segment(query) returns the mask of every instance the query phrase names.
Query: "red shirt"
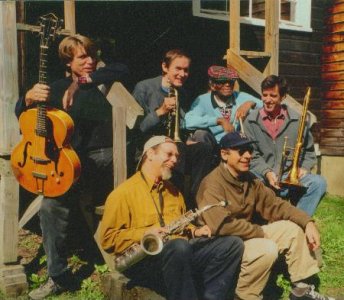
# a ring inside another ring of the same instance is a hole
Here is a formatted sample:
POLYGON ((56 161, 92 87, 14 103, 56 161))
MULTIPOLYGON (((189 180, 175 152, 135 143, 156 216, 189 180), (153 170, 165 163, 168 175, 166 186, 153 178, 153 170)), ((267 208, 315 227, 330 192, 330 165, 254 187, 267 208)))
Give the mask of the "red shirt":
POLYGON ((286 109, 282 107, 281 107, 280 111, 278 115, 274 117, 272 117, 266 113, 266 112, 263 107, 259 112, 262 119, 262 122, 268 133, 271 137, 274 140, 277 136, 279 132, 282 125, 283 125, 284 121, 288 114, 286 109))

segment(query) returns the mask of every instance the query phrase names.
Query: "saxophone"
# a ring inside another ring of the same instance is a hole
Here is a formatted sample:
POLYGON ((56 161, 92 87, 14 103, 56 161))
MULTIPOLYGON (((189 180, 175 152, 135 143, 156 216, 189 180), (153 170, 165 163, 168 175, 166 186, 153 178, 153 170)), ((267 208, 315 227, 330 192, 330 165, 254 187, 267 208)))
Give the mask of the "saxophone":
POLYGON ((135 243, 115 258, 115 267, 117 271, 122 272, 126 270, 133 265, 140 261, 148 255, 157 255, 162 251, 164 243, 168 241, 170 236, 174 234, 182 232, 185 228, 189 224, 204 212, 214 207, 224 207, 228 205, 228 201, 220 201, 218 204, 207 205, 201 209, 190 210, 188 211, 178 219, 166 226, 167 232, 162 235, 153 234, 151 233, 144 235, 142 239, 140 244, 135 243))

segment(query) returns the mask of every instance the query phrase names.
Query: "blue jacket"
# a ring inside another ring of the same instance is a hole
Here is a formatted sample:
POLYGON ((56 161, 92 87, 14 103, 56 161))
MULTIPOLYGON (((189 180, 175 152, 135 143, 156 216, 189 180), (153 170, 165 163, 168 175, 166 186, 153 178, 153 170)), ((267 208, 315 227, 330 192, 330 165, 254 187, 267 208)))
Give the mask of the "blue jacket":
MULTIPOLYGON (((186 113, 185 118, 185 127, 190 130, 203 129, 209 129, 213 134, 218 142, 226 133, 221 125, 217 125, 217 119, 223 117, 220 111, 220 109, 215 100, 213 93, 210 92, 205 94, 198 96, 194 101, 189 112, 186 113)), ((256 103, 256 107, 262 107, 262 101, 259 99, 247 93, 243 92, 238 92, 234 91, 234 101, 232 109, 230 121, 234 126, 236 130, 240 130, 240 126, 239 122, 234 119, 238 107, 245 102, 252 101, 256 103)))

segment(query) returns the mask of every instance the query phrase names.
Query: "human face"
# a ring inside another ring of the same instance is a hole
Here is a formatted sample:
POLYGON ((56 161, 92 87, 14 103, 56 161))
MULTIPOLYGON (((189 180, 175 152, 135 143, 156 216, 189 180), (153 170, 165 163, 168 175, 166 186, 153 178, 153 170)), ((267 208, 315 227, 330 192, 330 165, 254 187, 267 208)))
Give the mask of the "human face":
POLYGON ((280 95, 278 85, 273 86, 275 87, 269 88, 268 88, 262 91, 262 97, 261 97, 263 102, 264 108, 267 114, 271 115, 275 115, 280 111, 281 103, 283 99, 280 95))
POLYGON ((92 57, 88 54, 83 46, 77 46, 74 50, 74 55, 72 61, 66 66, 69 66, 71 70, 72 74, 73 77, 77 77, 86 76, 95 71, 96 67, 96 59, 92 57))
POLYGON ((213 82, 211 83, 211 87, 212 91, 216 92, 217 95, 221 98, 226 98, 232 96, 233 92, 234 84, 235 84, 235 80, 227 80, 229 81, 219 82, 213 82))
POLYGON ((221 152, 221 156, 224 161, 226 161, 226 164, 229 170, 234 177, 238 178, 241 174, 249 171, 249 167, 252 156, 253 149, 252 145, 244 145, 242 146, 237 148, 227 149, 222 149, 221 152))
POLYGON ((179 155, 177 147, 175 143, 169 142, 161 144, 155 149, 149 149, 147 152, 147 159, 152 162, 152 166, 150 169, 156 179, 160 177, 164 180, 170 179, 172 175, 172 171, 176 164, 178 160, 179 155))
POLYGON ((181 87, 185 82, 189 76, 190 59, 184 56, 181 56, 174 58, 168 67, 167 67, 166 63, 162 63, 162 68, 164 73, 164 77, 172 86, 177 87, 181 87))

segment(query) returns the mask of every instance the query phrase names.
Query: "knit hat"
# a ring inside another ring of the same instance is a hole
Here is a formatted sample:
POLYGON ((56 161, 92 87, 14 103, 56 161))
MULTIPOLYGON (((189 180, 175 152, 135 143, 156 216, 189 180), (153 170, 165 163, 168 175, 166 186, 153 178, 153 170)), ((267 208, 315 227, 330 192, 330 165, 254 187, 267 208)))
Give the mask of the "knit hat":
POLYGON ((208 75, 211 81, 222 81, 235 80, 239 78, 237 71, 235 69, 221 66, 214 65, 208 68, 208 75))

